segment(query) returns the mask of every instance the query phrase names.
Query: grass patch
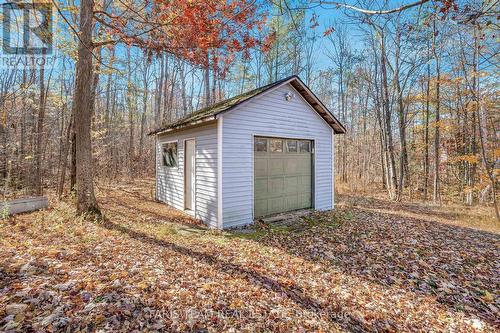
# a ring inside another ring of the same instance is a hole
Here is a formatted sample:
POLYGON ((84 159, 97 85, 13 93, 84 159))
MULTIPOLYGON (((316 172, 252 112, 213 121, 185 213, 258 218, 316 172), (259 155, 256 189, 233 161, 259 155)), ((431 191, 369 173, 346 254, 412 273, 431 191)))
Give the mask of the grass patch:
POLYGON ((174 226, 169 224, 167 224, 159 226, 156 232, 156 235, 163 238, 163 237, 167 237, 175 235, 179 234, 178 233, 178 231, 174 226))

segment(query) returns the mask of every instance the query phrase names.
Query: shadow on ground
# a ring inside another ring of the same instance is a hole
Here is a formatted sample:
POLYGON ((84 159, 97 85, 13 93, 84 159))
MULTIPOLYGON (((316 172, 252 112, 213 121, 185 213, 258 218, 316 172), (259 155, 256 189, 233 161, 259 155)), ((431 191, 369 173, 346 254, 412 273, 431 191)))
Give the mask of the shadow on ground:
MULTIPOLYGON (((335 212, 314 214, 304 220, 301 224, 282 227, 257 228, 255 233, 232 232, 229 236, 251 239, 264 245, 278 248, 292 255, 318 262, 340 272, 386 287, 391 287, 432 297, 451 311, 477 316, 494 325, 499 325, 498 311, 500 307, 498 273, 500 267, 499 256, 500 236, 492 233, 436 222, 433 218, 453 219, 453 215, 439 213, 430 208, 423 208, 414 204, 400 205, 388 215, 373 209, 391 209, 391 204, 382 200, 370 200, 366 202, 360 201, 354 206, 345 206, 335 212), (406 215, 407 211, 427 215, 430 219, 420 219, 406 215)), ((165 248, 217 267, 228 274, 242 275, 266 289, 285 295, 299 306, 317 313, 323 313, 330 310, 308 296, 296 285, 284 285, 273 279, 223 258, 165 241, 107 220, 104 227, 123 233, 136 240, 165 248)), ((155 224, 167 222, 173 222, 189 227, 198 224, 186 215, 170 209, 158 209, 158 203, 139 192, 128 190, 119 198, 109 199, 112 204, 105 210, 116 216, 138 215, 151 218, 146 222, 155 224)), ((362 327, 362 323, 348 315, 346 320, 337 322, 344 327, 362 327)))
MULTIPOLYGON (((292 226, 284 229, 271 227, 265 232, 258 230, 253 239, 266 245, 276 247, 293 255, 321 262, 347 274, 358 276, 383 286, 392 286, 434 297, 451 311, 462 312, 468 315, 473 314, 494 325, 500 325, 498 314, 500 307, 498 274, 500 267, 500 235, 488 232, 393 214, 376 213, 369 209, 357 207, 342 209, 334 213, 325 213, 315 214, 305 220, 301 226, 292 226)), ((246 234, 241 237, 249 238, 246 234)))
POLYGON ((225 260, 214 255, 192 249, 170 242, 153 237, 141 232, 136 231, 119 224, 113 223, 107 218, 103 224, 106 229, 114 230, 127 235, 131 238, 136 240, 160 247, 197 260, 218 268, 218 270, 226 274, 241 276, 265 289, 284 295, 304 310, 310 311, 330 321, 339 325, 348 332, 363 332, 364 323, 344 312, 340 308, 331 309, 319 303, 305 294, 301 288, 296 285, 284 285, 276 280, 261 274, 255 271, 225 260), (337 314, 342 312, 342 316, 337 314), (339 321, 337 318, 343 318, 339 321))

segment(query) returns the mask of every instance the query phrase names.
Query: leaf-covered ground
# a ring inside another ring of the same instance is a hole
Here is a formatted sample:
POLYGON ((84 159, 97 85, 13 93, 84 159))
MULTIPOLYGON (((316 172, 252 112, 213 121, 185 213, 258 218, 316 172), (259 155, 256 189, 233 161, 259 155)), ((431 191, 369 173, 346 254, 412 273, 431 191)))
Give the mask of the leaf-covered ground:
POLYGON ((380 212, 380 202, 347 199, 334 213, 313 214, 294 224, 261 225, 253 231, 217 232, 208 230, 183 214, 151 200, 151 181, 139 181, 132 184, 100 187, 99 199, 105 215, 104 221, 93 222, 75 218, 71 204, 62 202, 45 211, 22 215, 0 223, 0 331, 109 331, 278 332, 402 332, 482 332, 493 332, 499 328, 500 235, 491 233, 402 214, 395 207, 390 213, 380 212))

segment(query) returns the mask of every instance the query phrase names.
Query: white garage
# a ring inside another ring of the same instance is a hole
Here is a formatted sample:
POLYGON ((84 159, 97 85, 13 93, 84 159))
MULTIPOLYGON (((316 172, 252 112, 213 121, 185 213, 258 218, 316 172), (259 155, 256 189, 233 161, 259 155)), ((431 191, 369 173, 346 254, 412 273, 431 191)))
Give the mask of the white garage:
POLYGON ((193 113, 167 126, 150 133, 156 136, 156 196, 158 200, 190 214, 214 228, 229 228, 253 223, 255 218, 298 209, 311 208, 318 210, 328 210, 334 208, 334 169, 333 158, 335 134, 345 133, 345 129, 333 115, 296 75, 221 102, 193 113))

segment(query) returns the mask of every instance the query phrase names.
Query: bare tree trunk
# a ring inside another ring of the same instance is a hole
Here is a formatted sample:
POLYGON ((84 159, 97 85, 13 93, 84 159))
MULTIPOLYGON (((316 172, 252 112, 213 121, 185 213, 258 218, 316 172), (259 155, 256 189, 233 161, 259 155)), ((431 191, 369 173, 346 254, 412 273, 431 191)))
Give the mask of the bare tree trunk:
POLYGON ((400 201, 402 199, 403 189, 406 184, 404 182, 406 176, 407 160, 406 133, 406 118, 403 99, 403 93, 401 89, 400 76, 400 58, 401 44, 400 46, 401 32, 398 24, 395 40, 395 68, 394 77, 397 101, 397 108, 400 142, 399 171, 399 182, 397 188, 396 200, 400 201))
MULTIPOLYGON (((97 88, 98 88, 100 76, 99 72, 100 70, 100 63, 102 59, 102 51, 101 47, 98 47, 96 53, 95 51, 96 56, 96 60, 93 73, 93 78, 91 92, 91 99, 95 104, 96 102, 97 88)), ((95 111, 95 106, 92 108, 93 114, 91 115, 91 119, 95 119, 96 118, 95 111)), ((94 120, 91 124, 95 126, 95 121, 94 120)))
POLYGON ((386 165, 385 158, 384 142, 382 132, 381 130, 380 133, 379 137, 380 143, 380 151, 382 178, 382 186, 385 191, 388 188, 387 183, 386 165))
POLYGON ((183 60, 180 65, 180 70, 181 88, 182 108, 182 116, 186 115, 187 111, 187 107, 186 90, 186 84, 185 63, 183 60))
MULTIPOLYGON (((176 63, 177 65, 177 61, 175 58, 173 62, 173 68, 171 76, 170 74, 171 80, 171 84, 167 107, 168 111, 171 116, 171 121, 174 120, 172 116, 173 114, 174 91, 177 78, 177 68, 176 63)), ((178 116, 177 111, 174 115, 178 116)))
POLYGON ((205 107, 207 107, 211 104, 210 97, 210 79, 209 60, 209 56, 207 52, 207 62, 206 67, 204 70, 204 74, 205 94, 205 107))
MULTIPOLYGON (((63 156, 63 152, 65 143, 64 139, 65 127, 67 127, 66 122, 66 115, 67 103, 63 102, 59 116, 61 121, 60 122, 59 134, 58 133, 59 139, 58 155, 57 172, 57 178, 59 181, 62 172, 61 168, 63 156)), ((64 99, 64 78, 66 73, 63 65, 63 68, 59 78, 61 82, 60 87, 60 98, 62 102, 64 99)), ((59 188, 59 185, 56 186, 59 188)))
MULTIPOLYGON (((111 108, 112 98, 114 98, 114 94, 112 94, 111 90, 113 77, 113 73, 111 71, 107 77, 105 97, 106 98, 104 114, 104 139, 103 141, 104 145, 104 149, 106 153, 106 157, 108 158, 112 155, 111 142, 111 108)), ((115 59, 115 47, 112 45, 108 67, 112 67, 115 59)), ((109 172, 104 173, 109 177, 109 172)))
MULTIPOLYGON (((440 85, 440 60, 437 53, 436 38, 436 34, 434 32, 433 43, 433 54, 435 59, 436 65, 436 106, 435 110, 436 114, 434 145, 434 179, 433 200, 435 204, 441 201, 440 196, 440 177, 439 172, 440 156, 440 152, 439 148, 440 144, 440 85)), ((434 30, 436 33, 436 24, 434 19, 433 26, 434 30)))
MULTIPOLYGON (((427 67, 427 73, 426 96, 426 101, 424 121, 424 200, 427 200, 428 196, 429 170, 429 128, 430 106, 430 65, 428 62, 427 67)), ((428 43, 428 54, 430 59, 429 49, 430 48, 428 43)))
POLYGON ((141 157, 143 153, 144 140, 144 136, 146 120, 147 105, 148 97, 148 64, 145 64, 143 76, 143 83, 144 87, 143 98, 143 109, 141 115, 140 130, 139 153, 139 157, 141 157))
POLYGON ((389 196, 391 199, 395 199, 395 194, 397 183, 397 179, 395 167, 394 145, 393 143, 391 119, 391 114, 389 102, 389 93, 386 64, 385 37, 383 32, 380 32, 381 38, 381 63, 382 85, 382 92, 383 96, 382 98, 387 141, 387 148, 388 180, 388 186, 389 196))
POLYGON ((490 182, 492 197, 493 205, 497 221, 500 221, 500 214, 497 202, 496 195, 496 178, 489 161, 488 160, 487 148, 485 144, 485 136, 483 132, 481 109, 482 103, 480 87, 479 80, 479 75, 476 74, 479 73, 479 66, 478 61, 479 53, 478 36, 477 27, 474 27, 474 83, 475 89, 474 93, 476 102, 476 107, 477 119, 479 138, 481 146, 481 154, 483 163, 485 167, 486 173, 490 182))
MULTIPOLYGON (((104 119, 104 124, 106 132, 106 136, 108 136, 110 117, 110 109, 111 89, 111 85, 112 81, 113 73, 109 73, 107 78, 106 89, 106 103, 104 119)), ((110 57, 109 63, 109 67, 113 66, 114 59, 115 49, 116 48, 112 47, 110 57)))
MULTIPOLYGON (((23 98, 22 101, 21 131, 19 160, 20 176, 22 181, 23 187, 27 187, 26 181, 27 179, 25 162, 26 152, 26 133, 27 119, 26 115, 28 107, 27 106, 27 98, 23 98)), ((27 71, 26 64, 23 68, 22 80, 23 92, 25 96, 27 93, 27 71)))
MULTIPOLYGON (((76 128, 75 130, 76 124, 75 126, 74 120, 71 127, 71 155, 70 176, 70 191, 76 191, 77 171, 76 172, 77 167, 76 166, 77 162, 76 155, 76 128)), ((75 111, 73 109, 72 112, 72 117, 74 118, 75 111)))
MULTIPOLYGON (((5 108, 0 114, 0 153, 0 178, 3 179, 7 178, 8 162, 8 138, 7 115, 7 111, 5 108)), ((0 101, 0 106, 3 108, 3 103, 4 102, 0 101)))
POLYGON ((161 114, 162 94, 163 90, 164 72, 164 60, 163 56, 160 56, 160 76, 157 82, 157 92, 156 96, 155 113, 155 126, 160 126, 161 120, 162 119, 161 114))
POLYGON ((211 89, 212 93, 211 94, 211 101, 214 103, 218 102, 217 101, 216 90, 217 84, 216 68, 217 64, 215 62, 215 50, 212 62, 212 84, 211 89))
POLYGON ((132 98, 133 91, 132 90, 132 80, 131 73, 132 75, 131 59, 130 46, 127 49, 128 60, 129 59, 128 63, 127 86, 127 102, 129 126, 129 132, 128 155, 128 162, 129 176, 132 177, 134 176, 134 157, 135 153, 134 146, 134 111, 135 105, 133 105, 132 98))
MULTIPOLYGON (((39 109, 37 121, 37 130, 35 152, 35 167, 36 171, 35 184, 35 195, 42 195, 42 150, 43 132, 46 105, 45 96, 45 72, 44 61, 42 61, 40 66, 39 75, 39 90, 40 88, 39 97, 39 109)), ((42 48, 42 56, 45 60, 45 54, 46 50, 42 48)))
POLYGON ((68 160, 68 154, 69 148, 71 144, 70 139, 71 141, 71 137, 73 125, 73 114, 71 114, 69 124, 68 122, 66 134, 66 139, 63 144, 61 157, 62 161, 61 172, 57 192, 59 200, 62 197, 64 186, 66 176, 66 172, 68 160))
POLYGON ((165 58, 164 76, 163 95, 163 118, 166 123, 170 123, 172 120, 172 116, 169 109, 169 97, 168 99, 169 93, 169 82, 170 78, 169 71, 169 57, 166 53, 165 58))
POLYGON ((81 0, 80 7, 80 33, 78 47, 78 59, 76 65, 76 79, 74 99, 75 107, 76 160, 77 200, 77 214, 83 214, 88 213, 101 215, 98 207, 94 192, 92 161, 91 132, 91 116, 93 113, 94 103, 90 89, 93 79, 92 50, 93 0, 81 0))

